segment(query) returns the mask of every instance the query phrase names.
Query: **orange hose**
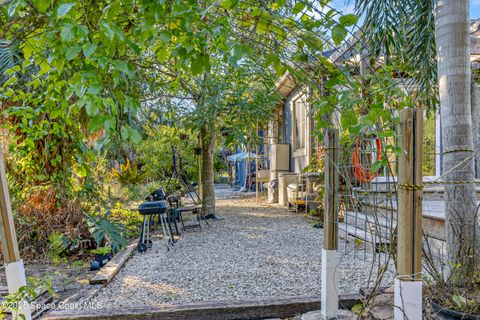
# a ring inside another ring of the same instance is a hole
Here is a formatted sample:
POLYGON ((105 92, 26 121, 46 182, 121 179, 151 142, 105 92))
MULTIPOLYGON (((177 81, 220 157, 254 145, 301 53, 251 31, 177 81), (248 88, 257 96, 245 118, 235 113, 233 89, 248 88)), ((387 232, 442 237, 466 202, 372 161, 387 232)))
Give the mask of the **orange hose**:
MULTIPOLYGON (((370 168, 364 168, 360 163, 359 155, 360 145, 360 135, 356 140, 354 149, 352 155, 352 171, 355 178, 360 182, 366 183, 372 181, 377 176, 377 172, 373 172, 370 168)), ((376 138, 375 141, 377 151, 376 162, 382 161, 382 142, 380 138, 376 138)))

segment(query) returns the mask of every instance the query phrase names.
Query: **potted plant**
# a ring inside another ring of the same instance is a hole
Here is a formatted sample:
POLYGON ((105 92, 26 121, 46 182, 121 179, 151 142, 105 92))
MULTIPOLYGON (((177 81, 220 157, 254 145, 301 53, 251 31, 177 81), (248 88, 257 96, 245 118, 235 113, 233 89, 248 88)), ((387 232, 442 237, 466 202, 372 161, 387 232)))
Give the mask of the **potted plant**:
POLYGON ((466 286, 448 285, 444 283, 438 286, 438 284, 427 286, 427 293, 429 293, 432 310, 438 319, 453 320, 457 319, 472 320, 480 320, 480 283, 475 283, 464 285, 466 286))
POLYGON ((120 223, 111 219, 110 220, 111 211, 107 210, 104 214, 85 214, 86 221, 89 227, 89 231, 90 231, 97 244, 97 248, 91 251, 91 252, 95 254, 95 260, 91 262, 91 270, 97 270, 106 264, 111 257, 111 254, 114 254, 127 245, 127 239, 125 236, 126 230, 124 226, 120 223))
POLYGON ((465 267, 459 264, 456 265, 448 264, 442 261, 440 253, 434 254, 429 241, 426 241, 428 247, 425 251, 426 269, 429 275, 426 280, 426 288, 425 292, 431 306, 432 311, 437 319, 451 319, 480 320, 480 268, 471 272, 467 272, 465 267))
POLYGON ((103 267, 111 258, 111 249, 112 248, 104 246, 106 247, 99 247, 93 250, 91 250, 91 253, 95 254, 95 261, 97 261, 98 262, 100 267, 103 267))

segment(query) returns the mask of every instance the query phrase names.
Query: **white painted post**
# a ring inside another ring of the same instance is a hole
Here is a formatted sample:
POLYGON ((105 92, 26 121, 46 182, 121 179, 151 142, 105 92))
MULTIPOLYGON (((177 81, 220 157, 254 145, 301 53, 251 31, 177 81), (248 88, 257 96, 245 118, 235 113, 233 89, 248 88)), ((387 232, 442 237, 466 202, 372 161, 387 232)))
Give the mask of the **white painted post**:
POLYGON ((338 197, 337 193, 338 189, 338 172, 336 166, 338 157, 337 153, 338 141, 338 131, 334 129, 327 129, 325 133, 325 191, 325 195, 324 204, 325 208, 324 229, 324 240, 322 252, 321 289, 321 313, 322 319, 332 319, 337 317, 338 313, 338 283, 336 270, 338 265, 338 256, 337 252, 338 242, 338 223, 338 197))
POLYGON ((394 320, 413 320, 422 319, 422 282, 421 278, 422 266, 422 208, 423 192, 422 188, 423 178, 422 170, 423 154, 423 113, 421 109, 406 108, 400 111, 399 140, 399 145, 402 150, 399 157, 398 176, 398 212, 397 235, 397 275, 394 286, 394 320))
MULTIPOLYGON (((26 284, 26 279, 23 261, 20 258, 17 241, 8 189, 4 165, 2 152, 0 151, 0 215, 1 219, 0 232, 3 251, 3 254, 5 258, 5 265, 7 284, 9 293, 13 293, 26 284)), ((23 315, 26 320, 31 320, 31 315, 30 306, 22 302, 18 309, 18 312, 13 312, 13 318, 16 319, 19 315, 23 315)))
MULTIPOLYGON (((24 265, 23 260, 19 260, 19 261, 7 263, 5 266, 8 290, 10 294, 18 291, 22 287, 26 285, 26 279, 24 265)), ((22 301, 18 307, 18 311, 12 311, 13 319, 22 319, 18 316, 23 315, 25 318, 25 320, 31 320, 31 312, 30 305, 26 301, 22 301)))
POLYGON ((321 311, 322 319, 333 319, 337 317, 338 313, 338 279, 336 271, 338 266, 338 257, 337 250, 330 250, 322 249, 322 261, 321 282, 322 286, 321 291, 321 311))
POLYGON ((406 281, 400 278, 402 277, 397 277, 394 282, 394 320, 421 320, 422 318, 423 301, 422 294, 422 281, 406 281))

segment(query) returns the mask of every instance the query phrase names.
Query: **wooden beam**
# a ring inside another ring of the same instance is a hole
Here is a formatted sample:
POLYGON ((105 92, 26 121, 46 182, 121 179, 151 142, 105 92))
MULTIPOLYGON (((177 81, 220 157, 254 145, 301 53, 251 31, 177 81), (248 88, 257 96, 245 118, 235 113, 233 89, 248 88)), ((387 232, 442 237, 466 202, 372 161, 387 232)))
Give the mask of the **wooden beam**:
POLYGON ((138 238, 131 243, 122 251, 115 255, 104 267, 99 270, 93 278, 89 280, 89 284, 93 285, 98 284, 108 284, 114 277, 132 254, 137 247, 139 240, 138 238))
POLYGON ((399 138, 399 146, 402 150, 399 158, 398 181, 398 212, 397 235, 397 270, 399 277, 405 280, 417 280, 421 278, 422 264, 422 207, 423 193, 422 186, 423 176, 422 172, 423 152, 423 111, 419 108, 415 110, 410 108, 406 108, 400 111, 399 138))
MULTIPOLYGON (((49 320, 91 320, 110 319, 121 320, 125 319, 132 320, 175 320, 179 319, 186 320, 237 320, 279 318, 285 318, 320 309, 320 296, 298 296, 294 297, 274 298, 258 300, 230 301, 218 301, 195 303, 187 303, 175 305, 164 305, 147 307, 129 308, 94 309, 86 310, 72 310, 66 311, 56 310, 48 314, 42 319, 49 320)), ((352 295, 348 295, 340 296, 340 307, 344 309, 350 309, 357 303, 361 301, 362 297, 359 293, 352 295)))
MULTIPOLYGON (((0 152, 0 203, 1 225, 0 232, 3 251, 5 262, 6 263, 16 262, 20 260, 20 257, 12 212, 5 171, 3 155, 1 151, 0 152)), ((0 149, 2 149, 0 145, 0 149)))
POLYGON ((336 250, 338 245, 338 197, 337 193, 338 189, 338 170, 337 166, 338 160, 338 131, 335 129, 327 129, 325 132, 324 142, 325 150, 325 189, 324 204, 325 208, 324 223, 324 241, 323 248, 326 250, 336 250))

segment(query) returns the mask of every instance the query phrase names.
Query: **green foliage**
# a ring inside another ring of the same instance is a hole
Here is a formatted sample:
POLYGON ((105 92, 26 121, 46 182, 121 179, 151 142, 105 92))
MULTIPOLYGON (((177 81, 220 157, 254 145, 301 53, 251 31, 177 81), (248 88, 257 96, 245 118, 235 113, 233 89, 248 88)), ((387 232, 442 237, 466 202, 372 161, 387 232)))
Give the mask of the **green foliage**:
MULTIPOLYGON (((27 277, 27 285, 21 287, 15 292, 7 295, 0 305, 0 319, 5 319, 13 311, 19 311, 20 304, 26 301, 32 301, 36 299, 40 293, 46 290, 53 298, 55 295, 51 280, 44 278, 40 279, 32 277, 27 277)), ((24 317, 20 314, 20 319, 22 319, 24 317)), ((18 317, 15 320, 19 319, 18 317)))
POLYGON ((152 181, 166 181, 172 176, 172 148, 173 146, 182 159, 182 165, 186 175, 189 180, 196 181, 197 174, 196 165, 196 157, 194 149, 196 145, 197 136, 190 133, 184 129, 161 124, 153 128, 149 126, 145 129, 146 135, 146 139, 137 148, 137 161, 142 162, 142 170, 144 170, 146 179, 152 181))
POLYGON ((99 247, 95 249, 90 251, 93 254, 106 255, 112 252, 112 248, 110 247, 99 247))
POLYGON ((107 243, 111 248, 113 253, 117 252, 127 245, 128 242, 125 236, 125 229, 124 225, 118 222, 114 221, 110 218, 111 214, 111 211, 107 211, 103 214, 97 215, 93 215, 85 214, 86 221, 89 227, 89 229, 98 246, 101 247, 105 246, 107 243))
POLYGON ((368 314, 369 310, 362 304, 364 303, 358 303, 354 305, 351 310, 352 312, 361 317, 366 317, 368 314))
POLYGON ((355 2, 357 16, 365 16, 365 21, 363 27, 363 41, 376 56, 390 57, 386 63, 394 65, 397 70, 413 81, 419 87, 412 99, 432 108, 436 108, 438 96, 435 36, 434 34, 435 28, 434 14, 435 0, 424 1, 382 0, 375 1, 359 0, 355 2))
POLYGON ((66 262, 66 258, 64 256, 70 244, 70 242, 67 237, 58 231, 53 231, 50 235, 48 239, 48 256, 51 258, 54 265, 57 266, 62 262, 66 262))
MULTIPOLYGON (((112 210, 112 213, 110 217, 113 221, 116 221, 122 224, 126 227, 126 234, 127 238, 131 238, 137 236, 139 236, 143 220, 142 216, 136 210, 132 210, 123 208, 121 203, 117 202, 112 210)), ((135 200, 139 199, 139 196, 148 195, 148 191, 143 193, 134 193, 135 200)))

